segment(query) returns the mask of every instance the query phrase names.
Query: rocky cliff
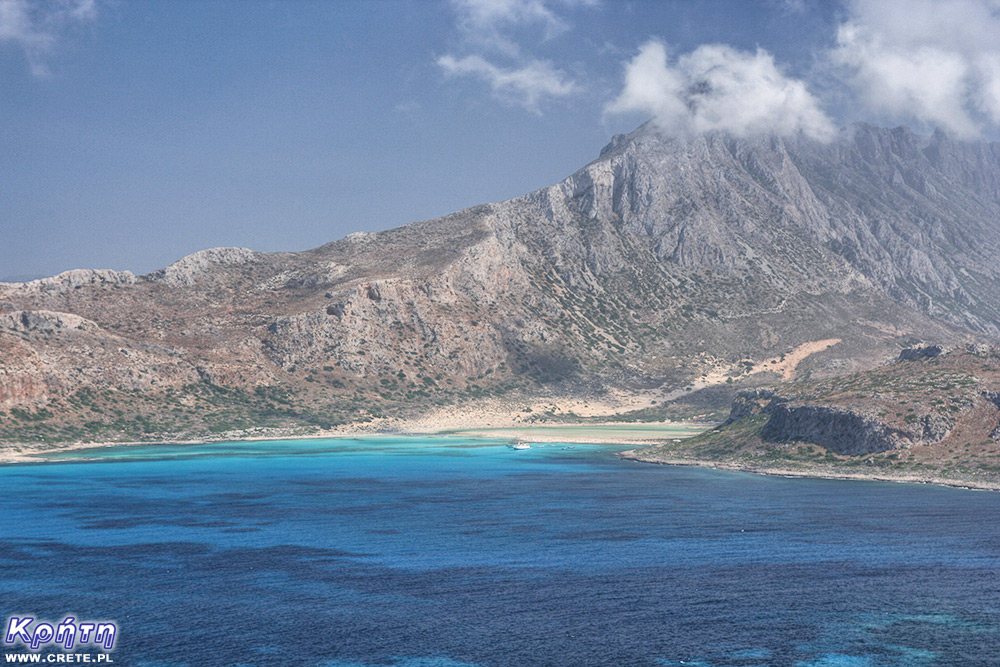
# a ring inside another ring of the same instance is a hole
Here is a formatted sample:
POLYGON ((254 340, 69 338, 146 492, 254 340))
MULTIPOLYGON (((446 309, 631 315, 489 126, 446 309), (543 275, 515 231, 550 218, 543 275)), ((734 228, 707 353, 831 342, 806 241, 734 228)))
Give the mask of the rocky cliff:
POLYGON ((415 411, 486 396, 554 392, 585 395, 609 388, 661 390, 665 397, 708 378, 740 384, 750 369, 812 341, 840 340, 787 369, 790 378, 822 378, 870 367, 916 339, 963 344, 1000 335, 1000 225, 1000 147, 856 124, 830 144, 770 137, 737 139, 718 133, 681 141, 647 128, 614 139, 596 160, 560 183, 515 199, 380 233, 358 233, 308 252, 261 253, 238 247, 204 250, 144 277, 116 271, 74 271, 29 283, 0 285, 0 438, 83 439, 188 434, 255 424, 330 424, 415 411))
POLYGON ((796 405, 786 400, 777 399, 764 409, 769 418, 761 430, 761 437, 768 442, 807 442, 815 444, 837 454, 852 455, 880 452, 900 448, 937 443, 950 433, 954 423, 950 417, 934 413, 921 415, 911 427, 899 427, 890 425, 867 413, 824 405, 796 405))

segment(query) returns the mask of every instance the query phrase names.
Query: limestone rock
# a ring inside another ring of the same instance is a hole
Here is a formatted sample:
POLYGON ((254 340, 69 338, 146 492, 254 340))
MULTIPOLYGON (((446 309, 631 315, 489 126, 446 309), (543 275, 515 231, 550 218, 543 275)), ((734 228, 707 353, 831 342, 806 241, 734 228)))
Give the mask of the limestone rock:
POLYGON ((23 283, 0 283, 0 295, 5 291, 28 292, 36 291, 53 292, 58 292, 76 289, 86 286, 128 285, 136 283, 136 276, 129 271, 120 271, 101 269, 75 269, 64 272, 52 277, 43 278, 23 283))
POLYGON ((5 328, 14 331, 37 331, 74 330, 94 330, 99 329, 95 323, 87 319, 71 313, 64 313, 45 310, 35 311, 15 311, 8 313, 0 314, 0 328, 5 328))
POLYGON ((187 286, 194 285, 200 277, 218 267, 231 266, 238 266, 252 261, 257 253, 247 248, 235 247, 221 247, 203 250, 187 256, 164 268, 144 276, 146 280, 161 282, 174 286, 187 286))

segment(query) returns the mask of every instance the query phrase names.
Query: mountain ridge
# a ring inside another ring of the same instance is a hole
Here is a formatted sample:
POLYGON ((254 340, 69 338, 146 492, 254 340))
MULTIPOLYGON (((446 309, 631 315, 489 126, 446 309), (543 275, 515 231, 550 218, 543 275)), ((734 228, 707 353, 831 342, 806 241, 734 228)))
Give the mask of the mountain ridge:
POLYGON ((99 437, 193 435, 211 428, 266 422, 326 425, 421 411, 496 395, 595 394, 609 389, 675 391, 716 370, 738 384, 751 379, 740 369, 813 340, 839 339, 844 342, 806 358, 797 372, 821 376, 861 369, 892 357, 909 340, 968 342, 1000 336, 1000 306, 991 296, 1000 285, 1000 145, 956 143, 940 133, 925 138, 906 129, 851 125, 832 144, 774 137, 737 139, 718 133, 679 141, 646 127, 614 138, 595 160, 557 184, 511 199, 382 232, 357 234, 298 253, 262 253, 243 248, 207 249, 140 277, 127 272, 77 270, 29 283, 0 285, 0 314, 33 312, 68 313, 94 324, 75 328, 44 314, 32 328, 15 322, 0 331, 0 410, 7 410, 0 438, 17 439, 51 422, 49 441, 99 437), (201 395, 218 394, 222 423, 209 423, 188 411, 201 395), (52 409, 56 400, 63 417, 11 420, 12 409, 32 418, 52 409), (72 397, 95 391, 98 413, 72 397), (132 405, 107 410, 119 392, 128 392, 132 405), (165 399, 175 417, 166 422, 156 412, 165 399))

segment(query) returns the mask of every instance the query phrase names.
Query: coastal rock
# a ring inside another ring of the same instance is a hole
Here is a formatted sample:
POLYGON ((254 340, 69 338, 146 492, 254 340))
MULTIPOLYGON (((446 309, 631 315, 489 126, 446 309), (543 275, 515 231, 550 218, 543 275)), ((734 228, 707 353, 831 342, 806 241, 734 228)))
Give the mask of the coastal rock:
POLYGON ((761 435, 766 441, 779 442, 801 441, 819 445, 834 453, 845 455, 865 454, 936 443, 944 439, 954 426, 954 420, 939 414, 926 414, 915 423, 916 428, 904 428, 889 425, 872 416, 852 410, 832 406, 800 404, 778 398, 770 402, 763 410, 770 417, 761 430, 761 435))
POLYGON ((852 411, 833 407, 795 404, 784 400, 770 402, 764 411, 771 417, 761 430, 761 435, 766 441, 779 442, 801 441, 816 444, 838 454, 855 455, 886 451, 900 447, 911 441, 906 434, 898 430, 889 428, 875 419, 852 411))

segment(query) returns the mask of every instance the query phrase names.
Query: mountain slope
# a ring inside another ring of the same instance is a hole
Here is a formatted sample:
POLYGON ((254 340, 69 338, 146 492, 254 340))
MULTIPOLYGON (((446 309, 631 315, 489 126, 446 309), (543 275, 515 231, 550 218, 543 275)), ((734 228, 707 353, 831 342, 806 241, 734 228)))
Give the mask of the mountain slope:
POLYGON ((799 363, 796 377, 820 377, 871 367, 913 340, 965 342, 1000 335, 1000 223, 1000 148, 995 144, 969 144, 856 124, 831 144, 766 137, 740 141, 718 133, 681 142, 645 128, 613 140, 599 158, 562 182, 525 196, 376 234, 360 234, 302 253, 259 253, 235 247, 203 251, 146 276, 110 271, 75 271, 28 283, 0 285, 0 437, 7 440, 182 437, 251 426, 328 425, 393 414, 407 414, 490 395, 591 394, 611 387, 660 390, 664 398, 709 378, 755 382, 780 378, 756 363, 817 341, 840 341, 799 363))

